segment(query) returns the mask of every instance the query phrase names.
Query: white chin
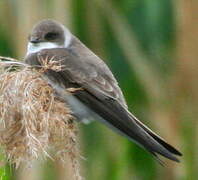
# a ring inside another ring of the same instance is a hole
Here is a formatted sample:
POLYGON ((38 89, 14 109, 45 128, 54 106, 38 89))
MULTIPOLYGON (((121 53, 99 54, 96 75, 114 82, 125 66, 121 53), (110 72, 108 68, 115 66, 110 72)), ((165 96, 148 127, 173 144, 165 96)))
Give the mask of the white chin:
POLYGON ((33 54, 31 53, 36 53, 44 49, 49 49, 58 48, 62 48, 64 47, 56 44, 57 43, 47 42, 42 42, 34 44, 34 43, 29 42, 28 44, 27 53, 26 55, 33 54))

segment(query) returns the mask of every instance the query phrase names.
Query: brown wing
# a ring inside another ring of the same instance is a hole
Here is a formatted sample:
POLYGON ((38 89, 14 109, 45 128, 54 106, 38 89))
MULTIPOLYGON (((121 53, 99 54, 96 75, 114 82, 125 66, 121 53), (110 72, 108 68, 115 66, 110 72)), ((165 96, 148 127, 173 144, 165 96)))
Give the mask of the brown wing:
MULTIPOLYGON (((120 89, 116 80, 111 72, 105 63, 96 56, 90 51, 89 50, 90 54, 87 54, 83 56, 78 55, 75 51, 71 49, 69 50, 63 48, 61 49, 56 49, 44 50, 39 53, 40 54, 35 55, 44 58, 48 57, 49 60, 51 57, 55 57, 53 59, 57 61, 60 61, 63 66, 62 72, 59 73, 61 74, 63 78, 64 76, 68 78, 67 82, 70 81, 70 83, 77 83, 81 86, 86 87, 84 86, 91 88, 93 92, 91 93, 96 93, 96 95, 98 91, 103 94, 112 98, 116 99, 120 104, 126 108, 127 108, 127 106, 123 95, 120 89)), ((34 57, 34 55, 31 55, 33 57, 27 57, 26 60, 30 64, 32 64, 37 57, 34 57), (33 61, 30 59, 34 59, 33 61)), ((65 86, 68 87, 68 85, 65 86)))
POLYGON ((117 82, 113 76, 111 72, 104 62, 99 59, 98 60, 96 56, 92 57, 86 57, 86 61, 85 59, 79 64, 77 63, 74 67, 74 59, 76 60, 75 58, 69 59, 72 61, 72 65, 67 67, 63 73, 64 74, 66 74, 71 73, 73 77, 73 81, 76 82, 89 89, 91 88, 93 94, 97 94, 99 92, 109 97, 116 99, 120 104, 126 108, 127 108, 126 102, 120 89, 117 82), (77 67, 80 65, 82 67, 77 67))

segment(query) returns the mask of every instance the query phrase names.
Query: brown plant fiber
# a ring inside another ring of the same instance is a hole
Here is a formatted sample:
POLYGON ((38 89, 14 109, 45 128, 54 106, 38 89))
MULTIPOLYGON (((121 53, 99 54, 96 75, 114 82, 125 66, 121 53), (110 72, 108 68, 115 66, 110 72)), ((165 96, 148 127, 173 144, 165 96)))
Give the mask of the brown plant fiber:
POLYGON ((49 157, 53 159, 59 159, 64 163, 65 159, 69 158, 72 165, 73 173, 76 179, 79 179, 78 154, 76 142, 76 129, 73 117, 69 108, 66 103, 59 100, 54 94, 54 90, 46 81, 42 79, 42 72, 36 71, 26 65, 22 66, 20 63, 20 68, 11 71, 11 66, 5 69, 6 62, 1 62, 0 79, 0 145, 3 149, 8 160, 13 163, 18 167, 24 162, 31 165, 31 162, 39 158, 44 158, 49 157))

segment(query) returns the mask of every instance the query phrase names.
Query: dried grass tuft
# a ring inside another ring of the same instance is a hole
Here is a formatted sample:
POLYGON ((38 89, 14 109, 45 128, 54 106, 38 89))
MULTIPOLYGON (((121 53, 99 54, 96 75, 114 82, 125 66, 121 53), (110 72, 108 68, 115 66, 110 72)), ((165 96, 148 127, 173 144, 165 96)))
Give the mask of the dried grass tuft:
MULTIPOLYGON (((46 81, 42 79, 42 73, 34 70, 24 64, 18 63, 20 69, 14 71, 10 71, 10 68, 1 68, 12 64, 11 62, 5 62, 1 61, 0 80, 0 144, 4 149, 7 159, 18 167, 24 162, 31 166, 31 162, 40 157, 44 158, 49 157, 53 159, 58 158, 64 163, 66 158, 70 158, 70 162, 72 162, 72 168, 74 173, 75 179, 80 179, 78 163, 78 153, 76 145, 76 128, 73 121, 74 119, 69 108, 65 103, 60 101, 54 94, 54 90, 46 81), (55 156, 54 154, 50 152, 55 152, 55 156)), ((50 61, 50 68, 60 69, 59 68, 56 63, 54 68, 52 63, 54 62, 50 61)), ((14 67, 18 62, 13 62, 14 67)), ((45 64, 45 69, 47 68, 47 64, 45 64)))

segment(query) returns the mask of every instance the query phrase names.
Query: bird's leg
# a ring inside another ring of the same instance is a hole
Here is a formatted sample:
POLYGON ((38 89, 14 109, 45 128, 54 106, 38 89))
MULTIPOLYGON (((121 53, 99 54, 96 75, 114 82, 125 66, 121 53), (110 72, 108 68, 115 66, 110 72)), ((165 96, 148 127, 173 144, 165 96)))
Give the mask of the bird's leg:
POLYGON ((77 91, 82 91, 84 89, 82 88, 67 88, 66 91, 68 91, 70 93, 75 93, 77 91))

